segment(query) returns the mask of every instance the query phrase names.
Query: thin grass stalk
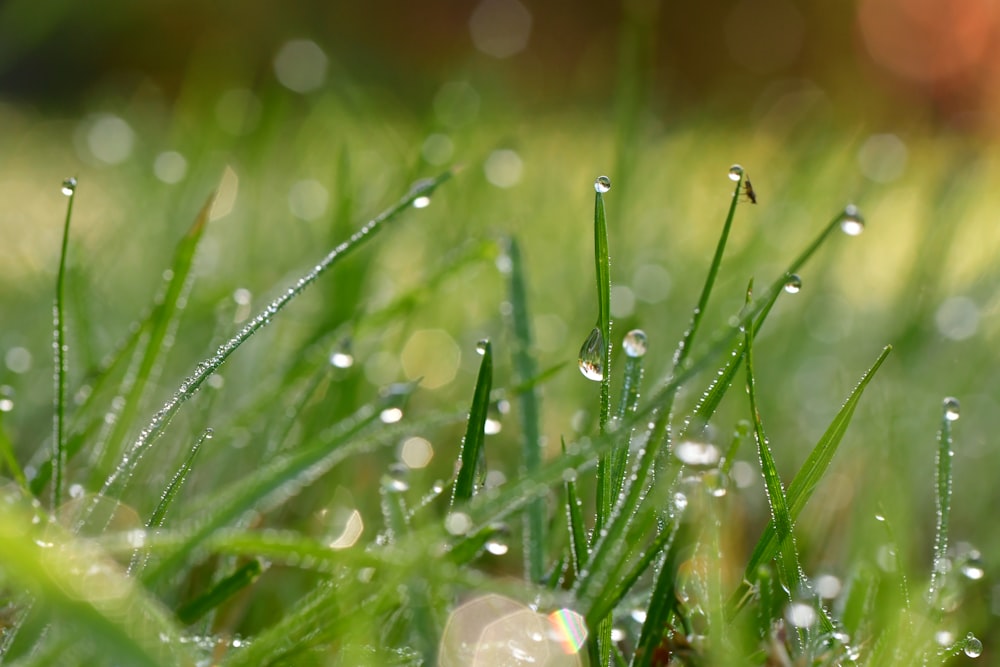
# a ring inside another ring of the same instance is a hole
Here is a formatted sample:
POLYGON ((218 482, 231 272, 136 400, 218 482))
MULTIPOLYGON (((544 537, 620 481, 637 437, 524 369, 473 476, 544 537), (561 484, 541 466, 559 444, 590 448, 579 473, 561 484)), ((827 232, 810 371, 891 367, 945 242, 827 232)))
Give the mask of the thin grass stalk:
POLYGON ((66 214, 64 223, 53 310, 54 362, 54 428, 52 448, 53 473, 52 490, 52 505, 53 510, 61 505, 63 492, 66 460, 65 441, 65 411, 66 378, 68 367, 67 354, 68 348, 65 338, 64 301, 64 293, 70 225, 77 184, 76 178, 68 178, 63 182, 62 191, 68 198, 66 214))

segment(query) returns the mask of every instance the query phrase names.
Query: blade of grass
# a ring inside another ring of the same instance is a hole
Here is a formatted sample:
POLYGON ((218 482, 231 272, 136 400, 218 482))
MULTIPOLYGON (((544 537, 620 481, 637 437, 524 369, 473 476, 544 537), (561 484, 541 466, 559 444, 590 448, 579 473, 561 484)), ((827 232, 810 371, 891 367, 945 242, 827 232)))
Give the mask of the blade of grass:
POLYGON ((0 411, 0 456, 7 467, 12 476, 21 488, 31 495, 32 491, 22 469, 17 460, 11 440, 4 425, 4 418, 5 412, 0 411))
POLYGON ((478 476, 477 470, 481 467, 481 458, 484 454, 485 424, 488 413, 493 370, 492 347, 488 340, 483 340, 476 345, 482 356, 481 362, 460 457, 461 465, 453 490, 450 507, 466 502, 473 496, 478 476))
POLYGON ((64 483, 64 472, 66 461, 66 455, 64 437, 66 407, 65 402, 68 347, 65 338, 64 307, 64 286, 68 251, 69 231, 77 183, 76 178, 70 177, 63 182, 62 193, 68 197, 67 209, 64 223, 53 310, 54 360, 54 392, 53 440, 51 458, 53 462, 52 509, 61 506, 64 483))
POLYGON ((173 331, 177 325, 180 301, 185 300, 193 284, 192 268, 195 255, 205 231, 216 195, 214 191, 206 200, 191 226, 179 242, 176 247, 163 294, 156 298, 149 320, 148 335, 143 336, 139 360, 134 372, 127 373, 119 390, 121 409, 107 438, 97 444, 92 455, 94 461, 98 461, 98 470, 105 470, 110 463, 107 459, 118 455, 122 443, 137 422, 137 414, 144 405, 148 387, 155 382, 160 361, 172 347, 173 331))
POLYGON ((211 589, 177 609, 176 616, 183 625, 190 625, 211 611, 225 602, 235 594, 253 584, 260 576, 265 569, 259 559, 254 559, 239 567, 231 574, 219 581, 211 589))
POLYGON ((651 667, 656 648, 660 642, 663 633, 676 607, 676 585, 678 568, 681 562, 681 549, 690 542, 684 533, 689 529, 681 524, 680 533, 673 538, 660 566, 655 583, 650 596, 649 603, 631 664, 635 667, 651 667))
MULTIPOLYGON (((599 426, 601 435, 606 434, 611 414, 610 382, 611 374, 610 358, 611 342, 610 295, 611 284, 607 221, 603 193, 611 189, 610 180, 605 177, 599 177, 595 182, 594 238, 595 272, 597 292, 598 315, 596 327, 598 332, 600 375, 600 393, 599 426)), ((612 494, 613 485, 610 476, 610 463, 608 455, 601 455, 597 465, 597 502, 594 534, 599 534, 612 510, 615 498, 612 494)))
MULTIPOLYGON (((540 467, 543 454, 540 436, 540 410, 538 394, 535 389, 536 384, 547 379, 548 375, 559 369, 561 365, 537 375, 535 359, 532 354, 533 342, 528 307, 523 264, 519 243, 516 238, 510 237, 507 242, 507 254, 510 260, 509 294, 512 307, 511 322, 514 334, 513 362, 517 386, 511 391, 518 395, 522 430, 522 457, 525 474, 531 475, 540 467)), ((525 572, 529 581, 537 583, 543 579, 545 564, 545 528, 546 510, 544 500, 539 498, 529 502, 524 514, 525 572)))
MULTIPOLYGON (((574 470, 572 475, 564 480, 564 487, 566 499, 567 518, 570 540, 570 560, 575 576, 579 576, 582 566, 586 559, 588 546, 585 523, 582 514, 582 503, 577 493, 576 486, 576 475, 574 470)), ((561 441, 563 457, 566 453, 566 445, 564 437, 561 441)))
POLYGON ((953 397, 946 397, 943 403, 936 458, 935 480, 936 522, 933 561, 927 599, 936 611, 940 604, 939 599, 944 576, 949 564, 947 551, 952 489, 952 422, 959 418, 959 401, 953 397))
POLYGON ((205 441, 213 437, 213 429, 209 428, 205 430, 192 447, 181 466, 174 475, 161 495, 160 500, 146 523, 147 528, 158 528, 162 526, 167 512, 173 503, 191 470, 195 459, 205 441))
MULTIPOLYGON (((892 349, 892 345, 886 346, 855 387, 790 484, 787 492, 789 516, 794 523, 797 519, 829 465, 845 433, 861 395, 892 349)), ((745 577, 750 580, 761 564, 773 558, 777 552, 778 544, 776 527, 772 521, 767 526, 748 562, 745 572, 745 577)), ((745 581, 731 597, 729 605, 731 615, 739 611, 747 599, 745 595, 749 587, 745 581)))
MULTIPOLYGON (((754 370, 753 340, 752 327, 747 327, 745 335, 745 352, 746 384, 752 425, 757 446, 758 458, 764 478, 766 494, 782 558, 777 561, 781 586, 790 594, 790 602, 801 588, 804 582, 793 532, 793 520, 790 515, 786 497, 764 429, 757 401, 756 380, 754 370)), ((747 292, 747 303, 751 301, 753 280, 751 280, 747 292)))
POLYGON ((281 310, 341 259, 363 244, 380 230, 386 223, 411 206, 416 200, 428 197, 440 185, 451 177, 453 172, 449 171, 433 179, 418 183, 394 205, 367 223, 347 240, 336 247, 291 287, 273 301, 238 333, 220 347, 214 354, 198 364, 194 372, 183 381, 174 396, 157 411, 132 444, 118 466, 105 481, 100 495, 107 495, 119 485, 125 485, 143 456, 177 412, 199 389, 208 376, 215 372, 237 349, 255 333, 269 323, 281 310))

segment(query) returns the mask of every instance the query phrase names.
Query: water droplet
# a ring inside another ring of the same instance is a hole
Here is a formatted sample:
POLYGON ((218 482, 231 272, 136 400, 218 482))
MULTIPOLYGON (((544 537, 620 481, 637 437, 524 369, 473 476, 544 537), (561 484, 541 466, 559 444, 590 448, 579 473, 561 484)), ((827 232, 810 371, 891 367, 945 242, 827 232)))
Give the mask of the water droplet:
POLYGON ((431 200, 429 196, 419 196, 412 201, 412 207, 420 209, 425 208, 430 205, 431 200))
POLYGON ((850 236, 859 236, 864 230, 865 224, 864 219, 855 205, 849 204, 844 211, 840 223, 842 231, 850 236))
POLYGON ((485 550, 490 554, 499 556, 507 553, 510 547, 504 542, 497 540, 493 540, 491 539, 486 542, 484 546, 485 550))
POLYGON ((966 636, 963 650, 966 655, 971 658, 977 658, 982 654, 983 648, 982 642, 977 638, 975 637, 973 633, 969 632, 966 636))
POLYGON ((564 482, 575 482, 577 478, 577 470, 573 468, 567 468, 563 470, 563 471, 561 476, 564 482))
POLYGON ((74 176, 66 179, 62 182, 61 190, 62 194, 68 197, 73 195, 75 191, 77 184, 77 180, 74 176))
POLYGON ((738 164, 734 164, 729 168, 728 175, 729 179, 735 182, 740 180, 744 173, 744 170, 742 166, 738 164))
POLYGON ((795 627, 806 628, 815 624, 818 618, 816 611, 811 605, 801 602, 792 602, 786 607, 784 616, 787 622, 795 627))
POLYGON ((389 408, 381 411, 379 418, 384 424, 390 424, 399 422, 403 416, 402 410, 398 408, 389 408))
POLYGON ((943 402, 944 417, 949 421, 955 421, 959 419, 960 415, 960 404, 957 398, 951 397, 946 397, 943 402))
POLYGON ((489 435, 495 435, 501 432, 502 428, 502 423, 498 420, 491 418, 487 418, 484 423, 484 434, 489 435))
POLYGON ((796 294, 802 289, 802 279, 796 274, 791 274, 787 279, 784 286, 785 291, 790 294, 796 294))
POLYGON ((673 505, 674 509, 678 512, 683 512, 686 508, 688 504, 688 498, 684 493, 680 492, 676 492, 673 496, 673 505))
POLYGON ((603 363, 604 341, 603 336, 599 328, 595 327, 591 332, 581 347, 579 355, 579 367, 582 374, 588 379, 594 381, 603 381, 603 363))
POLYGON ((633 358, 639 358, 644 356, 647 351, 647 338, 645 332, 639 329, 633 329, 626 334, 623 341, 623 349, 626 355, 633 358))
POLYGON ((330 357, 330 364, 337 368, 348 368, 354 365, 354 358, 350 353, 340 351, 338 352, 334 352, 330 357))
POLYGON ((678 444, 674 449, 675 456, 684 463, 691 466, 711 466, 717 464, 721 457, 721 453, 719 449, 710 443, 701 443, 693 441, 685 441, 678 444))
POLYGON ((966 558, 961 565, 960 570, 963 576, 971 580, 981 580, 985 575, 985 570, 982 561, 981 555, 978 550, 972 549, 966 556, 966 558))
POLYGON ((445 517, 445 527, 448 532, 453 535, 466 535, 472 528, 472 520, 468 515, 462 512, 452 512, 445 517))
POLYGON ((611 182, 608 176, 600 176, 595 180, 594 185, 595 191, 599 193, 607 193, 611 188, 611 182))
POLYGON ((485 354, 490 345, 490 341, 487 339, 482 339, 477 342, 476 347, 477 353, 481 356, 485 354))

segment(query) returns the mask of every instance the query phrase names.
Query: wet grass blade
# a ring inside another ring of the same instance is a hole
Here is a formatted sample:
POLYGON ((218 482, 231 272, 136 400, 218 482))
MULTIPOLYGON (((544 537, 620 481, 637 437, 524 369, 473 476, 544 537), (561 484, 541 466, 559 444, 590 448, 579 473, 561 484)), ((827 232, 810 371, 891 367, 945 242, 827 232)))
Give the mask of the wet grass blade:
POLYGON ((659 643, 676 606, 677 599, 676 592, 677 571, 681 561, 681 550, 689 541, 684 528, 673 540, 663 559, 651 595, 632 662, 633 667, 651 667, 656 654, 655 650, 659 643))
POLYGON ((5 412, 0 411, 0 456, 12 476, 21 488, 31 495, 32 491, 22 469, 19 464, 15 455, 13 446, 4 424, 4 416, 5 412))
MULTIPOLYGON (((94 454, 96 459, 101 460, 118 455, 122 443, 136 423, 139 410, 143 407, 148 387, 155 382, 160 361, 171 348, 172 329, 176 327, 180 300, 186 300, 193 283, 191 271, 197 249, 206 229, 215 196, 214 191, 206 200, 191 226, 179 242, 176 247, 163 294, 157 298, 150 314, 148 335, 143 337, 141 355, 134 373, 129 373, 124 380, 121 395, 123 407, 104 443, 99 446, 102 451, 94 454)), ((97 470, 106 469, 101 464, 97 470)))
MULTIPOLYGON (((865 389, 891 351, 892 346, 886 346, 870 368, 866 372, 854 389, 788 487, 787 495, 789 515, 793 523, 797 519, 828 467, 846 431, 858 402, 865 389)), ((747 578, 752 577, 761 564, 773 558, 778 548, 777 530, 773 520, 765 530, 748 562, 745 572, 747 578)), ((748 588, 745 581, 730 599, 730 609, 736 611, 746 603, 745 594, 748 588)))
MULTIPOLYGON (((765 489, 781 557, 778 563, 782 586, 792 594, 800 590, 802 579, 797 550, 792 532, 793 521, 790 515, 786 496, 764 429, 756 398, 757 394, 753 360, 753 340, 752 327, 747 327, 745 338, 745 353, 746 385, 753 428, 758 452, 758 457, 765 483, 765 489)), ((747 291, 747 302, 751 301, 752 281, 747 291)))
MULTIPOLYGON (((594 244, 598 313, 596 327, 598 334, 596 341, 598 348, 596 361, 598 365, 600 386, 599 426, 601 435, 606 432, 611 415, 610 380, 611 376, 610 356, 611 344, 610 289, 611 285, 608 234, 605 205, 603 195, 610 187, 610 181, 605 177, 599 177, 595 183, 594 244)), ((597 476, 597 501, 595 525, 595 534, 601 530, 613 507, 614 498, 612 494, 613 484, 610 477, 609 460, 608 455, 603 455, 598 459, 597 476)), ((581 359, 588 355, 581 349, 581 359)))
MULTIPOLYGON (((567 517, 570 540, 570 559, 574 574, 578 577, 588 553, 588 543, 585 523, 582 514, 582 504, 577 493, 576 484, 576 474, 565 480, 564 485, 567 507, 567 517)), ((566 445, 563 438, 561 442, 563 457, 566 453, 566 445)))
POLYGON ((485 426, 488 413, 493 370, 492 347, 489 341, 484 340, 477 343, 477 348, 482 354, 482 358, 476 384, 460 458, 461 464, 453 490, 451 506, 467 502, 473 496, 478 479, 485 471, 481 465, 484 454, 485 426))
POLYGON ((64 288, 68 250, 70 224, 77 183, 76 178, 68 178, 63 182, 62 193, 68 197, 67 209, 64 223, 60 256, 56 284, 53 313, 54 359, 54 415, 52 452, 51 457, 53 462, 52 505, 53 509, 61 505, 66 461, 65 440, 66 404, 65 404, 67 364, 67 349, 64 315, 64 288))
POLYGON ((255 559, 239 567, 231 574, 219 581, 206 592, 177 609, 176 616, 182 624, 189 625, 195 622, 242 590, 250 586, 257 580, 264 570, 260 560, 255 559))
POLYGON ((944 576, 947 571, 948 560, 948 538, 952 490, 952 423, 959 418, 959 401, 952 397, 946 397, 943 403, 941 422, 938 438, 935 475, 936 522, 933 561, 927 598, 936 609, 940 604, 939 598, 944 576))
POLYGON ((292 286, 273 301, 238 333, 218 348, 214 354, 198 364, 194 372, 183 381, 174 396, 159 409, 128 449, 120 464, 106 480, 100 494, 107 495, 115 488, 126 483, 143 456, 180 408, 196 393, 207 378, 213 373, 246 341, 259 330, 265 326, 294 299, 344 257, 362 245, 380 230, 388 222, 404 211, 409 209, 417 199, 427 197, 453 174, 449 171, 436 178, 418 183, 394 205, 367 223, 347 240, 338 245, 292 286))
MULTIPOLYGON (((537 375, 535 359, 532 354, 533 346, 522 257, 517 239, 510 237, 507 246, 507 254, 510 260, 510 274, 509 291, 512 308, 511 321, 514 334, 513 363, 517 387, 512 391, 518 395, 522 436, 522 457, 525 474, 532 475, 542 464, 542 446, 540 436, 540 408, 538 394, 535 389, 536 384, 548 378, 547 372, 537 375)), ((545 568, 546 520, 546 509, 543 499, 535 499, 529 503, 524 512, 525 574, 530 582, 541 582, 545 568)), ((559 370, 560 365, 548 372, 559 370)))
POLYGON ((161 495, 160 500, 146 523, 147 528, 158 528, 162 526, 167 512, 171 507, 193 466, 196 457, 205 441, 213 437, 213 429, 206 429, 192 447, 181 466, 174 475, 161 495))

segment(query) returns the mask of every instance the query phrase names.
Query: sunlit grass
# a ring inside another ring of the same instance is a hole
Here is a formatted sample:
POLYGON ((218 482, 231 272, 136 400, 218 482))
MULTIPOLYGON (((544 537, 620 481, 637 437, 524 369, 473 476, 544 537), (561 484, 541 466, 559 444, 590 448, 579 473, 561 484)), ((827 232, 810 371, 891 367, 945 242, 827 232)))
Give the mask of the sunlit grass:
POLYGON ((149 132, 120 167, 69 150, 69 125, 48 136, 28 133, 0 172, 0 191, 29 183, 0 229, 13 242, 0 247, 6 318, 0 345, 29 352, 29 369, 7 362, 0 382, 16 393, 0 434, 27 475, 41 507, 9 489, 22 509, 0 524, 17 546, 5 559, 10 615, 2 648, 37 665, 66 648, 69 663, 179 664, 195 655, 227 663, 432 664, 456 606, 488 592, 503 593, 526 627, 563 627, 560 643, 585 656, 655 665, 669 651, 726 664, 760 664, 784 651, 825 664, 894 664, 961 651, 969 630, 991 642, 984 575, 959 577, 975 551, 1000 547, 982 526, 992 505, 990 430, 997 416, 992 356, 995 234, 978 229, 998 195, 982 188, 996 167, 984 159, 960 179, 946 174, 961 156, 915 138, 905 178, 886 186, 864 181, 854 166, 857 138, 818 134, 801 141, 689 126, 655 131, 634 158, 623 200, 589 188, 618 156, 611 137, 582 114, 540 118, 514 138, 492 117, 456 130, 396 118, 374 123, 327 96, 300 110, 267 102, 260 130, 246 137, 149 132), (89 542, 69 534, 87 521, 45 527, 66 512, 50 506, 52 386, 47 360, 61 178, 68 172, 81 176, 69 247, 65 316, 70 344, 64 497, 87 503, 102 491, 131 508, 145 523, 89 542), (238 334, 339 243, 401 195, 401 220, 271 313, 269 327, 238 334), (951 444, 951 421, 941 422, 941 397, 954 394, 963 402, 952 467, 937 475, 959 481, 935 530, 934 430, 951 444), (413 209, 413 182, 444 171, 420 150, 429 133, 450 133, 462 172, 434 192, 428 207, 413 209), (600 387, 572 369, 596 316, 603 338, 600 387), (157 178, 152 165, 168 149, 187 156, 187 172, 175 185, 157 178), (869 224, 856 240, 837 231, 846 202, 857 201, 869 224), (233 209, 213 216, 203 201, 229 172, 233 209), (752 176, 758 204, 744 201, 726 169, 737 158, 752 176), (407 468, 399 447, 413 435, 428 440, 434 457, 407 468), (726 454, 701 468, 676 454, 684 440, 726 454), (497 148, 516 152, 522 166, 500 177, 482 165, 497 148), (100 580, 68 582, 93 550, 100 549, 100 580), (622 355, 625 333, 643 329, 644 355, 622 355), (805 584, 827 574, 843 589, 828 597, 805 584), (590 623, 589 644, 566 643, 585 618, 590 623), (158 419, 157 406, 172 405, 179 392, 187 406, 158 419), (957 565, 948 577, 931 568, 947 554, 957 565), (98 584, 125 591, 110 603, 98 598, 98 584), (791 272, 801 274, 801 293, 781 291, 791 272), (753 276, 757 299, 744 309, 745 283, 753 276), (143 610, 135 619, 119 614, 121 603, 143 610), (24 234, 24 219, 44 233, 24 234))

